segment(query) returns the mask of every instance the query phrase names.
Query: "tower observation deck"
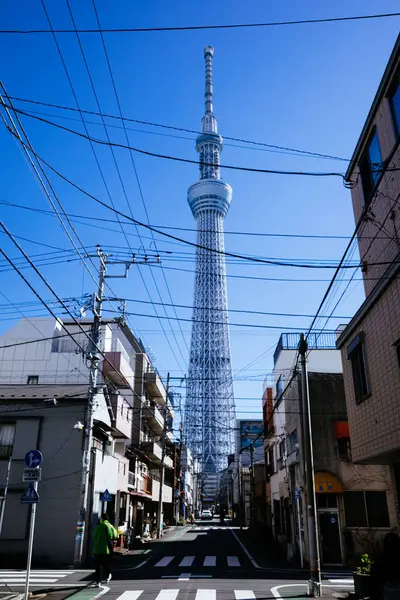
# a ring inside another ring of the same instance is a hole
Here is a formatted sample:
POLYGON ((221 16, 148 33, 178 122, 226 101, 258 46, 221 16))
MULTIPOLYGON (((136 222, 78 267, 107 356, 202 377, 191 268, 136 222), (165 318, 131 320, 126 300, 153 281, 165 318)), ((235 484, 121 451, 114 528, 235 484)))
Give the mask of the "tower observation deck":
POLYGON ((210 502, 215 500, 218 482, 218 472, 227 467, 227 456, 234 452, 235 403, 233 390, 227 306, 226 266, 224 253, 224 220, 232 200, 232 189, 220 176, 220 155, 224 142, 217 130, 217 120, 213 111, 212 64, 214 49, 207 45, 204 49, 205 63, 205 113, 202 120, 202 132, 196 139, 196 149, 200 157, 200 179, 188 189, 188 203, 197 222, 196 270, 191 345, 184 428, 186 442, 196 458, 201 469, 204 500, 210 502))

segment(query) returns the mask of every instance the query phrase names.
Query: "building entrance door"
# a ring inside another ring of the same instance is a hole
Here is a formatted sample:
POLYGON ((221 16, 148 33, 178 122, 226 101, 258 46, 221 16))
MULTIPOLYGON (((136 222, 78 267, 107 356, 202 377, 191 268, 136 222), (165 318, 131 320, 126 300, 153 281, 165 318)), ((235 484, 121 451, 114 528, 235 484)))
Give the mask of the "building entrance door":
POLYGON ((318 510, 319 524, 320 544, 321 560, 324 565, 343 565, 339 522, 339 514, 337 510, 318 510))

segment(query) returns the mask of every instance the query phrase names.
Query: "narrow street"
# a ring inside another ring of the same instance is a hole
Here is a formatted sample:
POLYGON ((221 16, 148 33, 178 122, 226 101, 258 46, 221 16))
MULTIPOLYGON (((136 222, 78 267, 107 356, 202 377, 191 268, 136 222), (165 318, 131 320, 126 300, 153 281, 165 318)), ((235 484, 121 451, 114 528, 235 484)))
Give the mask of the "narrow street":
MULTIPOLYGON (((92 571, 33 571, 32 588, 36 593, 53 590, 49 597, 55 600, 70 594, 73 588, 77 588, 74 600, 89 600, 102 597, 106 600, 264 600, 271 598, 296 598, 305 596, 308 571, 291 567, 284 563, 280 566, 259 567, 247 548, 243 548, 235 533, 239 528, 227 524, 221 525, 218 519, 211 521, 198 521, 192 526, 174 530, 159 540, 150 542, 142 553, 115 559, 112 580, 99 589, 91 585, 94 575, 92 571)), ((332 592, 352 592, 353 584, 351 572, 343 570, 323 571, 324 598, 332 598, 332 592)), ((23 587, 23 573, 17 574, 10 571, 0 571, 1 583, 14 592, 21 591, 23 587)))

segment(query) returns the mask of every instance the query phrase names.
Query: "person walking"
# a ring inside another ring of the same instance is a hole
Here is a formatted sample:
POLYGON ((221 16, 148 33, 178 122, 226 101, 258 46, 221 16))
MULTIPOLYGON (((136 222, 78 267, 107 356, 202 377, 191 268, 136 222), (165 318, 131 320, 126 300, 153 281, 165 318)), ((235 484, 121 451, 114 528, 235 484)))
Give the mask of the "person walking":
POLYGON ((95 559, 96 575, 96 585, 99 587, 103 581, 109 582, 112 577, 110 570, 110 559, 113 552, 113 543, 118 537, 117 531, 109 521, 108 515, 104 513, 101 518, 99 524, 94 528, 93 537, 93 554, 95 559))

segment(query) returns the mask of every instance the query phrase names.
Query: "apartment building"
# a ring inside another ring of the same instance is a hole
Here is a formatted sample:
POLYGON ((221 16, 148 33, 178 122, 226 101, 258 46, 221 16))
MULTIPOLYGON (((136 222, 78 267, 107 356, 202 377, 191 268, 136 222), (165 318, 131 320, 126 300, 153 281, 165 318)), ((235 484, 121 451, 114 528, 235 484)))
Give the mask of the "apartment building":
MULTIPOLYGON (((299 339, 299 335, 295 333, 282 333, 274 353, 274 365, 273 369, 274 387, 272 404, 264 399, 264 415, 268 416, 265 435, 264 450, 266 458, 266 468, 269 479, 269 493, 270 505, 268 510, 271 518, 272 535, 279 541, 286 544, 286 532, 282 529, 283 515, 288 515, 289 511, 288 488, 288 479, 284 462, 287 432, 286 427, 286 394, 283 393, 291 377, 296 361, 299 339)), ((335 346, 335 338, 333 334, 324 333, 319 336, 309 336, 309 348, 314 350, 309 354, 309 370, 315 372, 325 372, 329 371, 340 373, 342 369, 340 355, 335 346)))
MULTIPOLYGON (((33 561, 41 563, 73 564, 75 543, 80 519, 80 484, 82 473, 82 449, 86 431, 84 427, 88 395, 89 371, 80 349, 87 349, 88 339, 73 320, 63 322, 72 338, 62 329, 61 322, 53 319, 22 319, 0 337, 0 482, 3 500, 1 511, 4 517, 0 534, 0 554, 16 558, 26 555, 28 507, 19 503, 25 485, 22 481, 23 460, 26 452, 35 448, 43 453, 43 475, 39 487, 40 503, 38 507, 33 561)), ((84 545, 86 556, 90 555, 91 531, 105 508, 116 527, 124 534, 129 529, 139 536, 152 521, 159 496, 159 468, 163 457, 166 470, 166 485, 162 493, 166 514, 172 503, 172 490, 168 483, 172 462, 167 453, 172 434, 167 431, 164 454, 158 446, 163 432, 165 419, 172 419, 173 413, 168 401, 164 385, 152 366, 142 345, 129 328, 121 323, 111 320, 102 322, 100 347, 103 357, 99 365, 98 392, 94 400, 93 440, 90 459, 90 481, 84 545), (107 502, 103 501, 106 489, 111 499, 107 502)), ((90 332, 91 320, 82 319, 80 323, 85 332, 90 332)))
POLYGON ((253 446, 253 461, 254 465, 263 463, 264 459, 263 443, 264 445, 263 424, 262 419, 251 420, 245 419, 236 419, 235 454, 226 472, 230 473, 230 504, 234 518, 238 520, 242 525, 249 526, 251 521, 252 509, 252 502, 254 502, 254 491, 250 473, 251 461, 251 456, 250 447, 253 446))
POLYGON ((400 246, 399 232, 400 228, 400 35, 393 49, 353 154, 346 176, 350 185, 359 246, 366 299, 348 325, 340 330, 337 345, 342 354, 343 371, 352 448, 353 462, 364 464, 389 465, 396 490, 398 505, 400 500, 400 246))
MULTIPOLYGON (((341 565, 354 563, 357 555, 363 552, 373 553, 386 533, 393 527, 396 521, 396 508, 389 470, 382 466, 354 465, 352 461, 352 445, 349 431, 340 354, 336 347, 336 335, 332 333, 316 334, 309 336, 308 374, 314 465, 314 485, 316 496, 321 561, 323 565, 341 565)), ((274 537, 285 546, 289 558, 301 552, 304 560, 308 562, 307 516, 306 509, 307 505, 303 445, 304 416, 302 412, 301 383, 298 373, 289 384, 290 371, 286 371, 288 365, 293 366, 299 341, 299 334, 282 334, 275 355, 277 389, 272 411, 270 406, 266 412, 271 423, 266 438, 266 452, 270 482, 270 496, 273 531, 274 537), (279 381, 283 373, 287 382, 281 385, 279 381)))

